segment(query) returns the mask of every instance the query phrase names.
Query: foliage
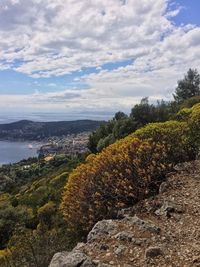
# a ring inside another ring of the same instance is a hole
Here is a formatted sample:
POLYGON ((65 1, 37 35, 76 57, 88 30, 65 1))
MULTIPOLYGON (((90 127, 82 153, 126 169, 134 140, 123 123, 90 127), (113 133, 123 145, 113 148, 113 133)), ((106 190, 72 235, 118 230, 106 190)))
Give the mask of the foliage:
POLYGON ((102 125, 94 132, 90 135, 88 147, 92 153, 96 153, 102 151, 102 149, 113 143, 117 140, 123 138, 132 133, 139 128, 151 122, 160 122, 168 120, 173 114, 177 112, 177 108, 176 104, 170 102, 168 103, 164 101, 157 101, 156 105, 149 104, 148 98, 143 98, 140 103, 133 107, 129 116, 126 115, 122 112, 117 112, 112 120, 107 123, 102 125))
POLYGON ((195 106, 191 108, 192 113, 191 114, 189 119, 188 122, 190 129, 190 138, 191 142, 193 145, 193 150, 194 150, 196 154, 198 154, 200 149, 200 104, 196 104, 195 106))
POLYGON ((190 130, 186 122, 170 121, 166 121, 168 122, 160 123, 153 123, 146 126, 136 131, 133 135, 134 136, 143 139, 151 140, 157 143, 161 143, 166 145, 166 151, 168 155, 168 159, 169 161, 174 163, 175 164, 179 162, 187 161, 195 158, 195 154, 191 145, 189 137, 190 133, 190 130))
POLYGON ((175 91, 174 97, 175 101, 179 103, 184 101, 185 100, 195 96, 200 96, 200 75, 199 75, 197 70, 195 69, 189 69, 183 80, 178 81, 178 85, 175 91))
POLYGON ((177 113, 176 118, 178 121, 187 121, 189 118, 191 114, 192 110, 189 108, 184 108, 182 109, 177 113))
POLYGON ((171 166, 177 163, 194 159, 197 155, 200 144, 200 104, 196 104, 191 110, 182 110, 179 114, 187 113, 187 121, 169 121, 161 123, 151 123, 125 138, 118 141, 104 149, 100 154, 89 156, 85 164, 81 165, 71 173, 63 195, 62 208, 65 219, 70 229, 81 236, 87 233, 89 229, 93 226, 95 222, 104 218, 113 218, 117 209, 131 205, 140 199, 145 197, 152 192, 152 188, 155 190, 166 171, 169 171, 171 166))
POLYGON ((48 266, 55 252, 63 250, 69 248, 69 241, 65 235, 65 232, 61 229, 57 228, 49 230, 44 225, 39 227, 39 229, 33 230, 26 229, 22 226, 17 226, 15 231, 11 239, 7 248, 3 250, 0 254, 0 266, 5 267, 9 266, 22 267, 41 267, 48 266))
POLYGON ((71 230, 78 235, 86 234, 96 221, 106 218, 113 218, 117 209, 129 206, 133 204, 140 199, 150 194, 152 189, 156 191, 157 184, 163 175, 170 166, 166 162, 166 155, 164 146, 153 142, 143 142, 136 138, 129 136, 123 140, 119 141, 103 150, 100 154, 94 156, 90 156, 87 160, 85 164, 80 165, 77 169, 72 172, 67 183, 63 197, 62 208, 66 222, 71 230))
POLYGON ((9 188, 9 193, 0 193, 0 250, 2 250, 0 254, 0 266, 48 266, 50 258, 58 249, 64 250, 69 246, 73 246, 75 241, 67 230, 61 213, 58 208, 60 204, 62 191, 65 184, 68 178, 69 172, 85 157, 81 156, 73 157, 60 155, 48 163, 31 160, 27 161, 23 161, 19 163, 2 167, 1 172, 5 171, 8 175, 12 175, 13 179, 13 188, 9 188), (20 170, 23 177, 23 170, 25 173, 25 181, 21 180, 21 182, 15 181, 14 176, 20 170), (40 168, 40 173, 29 172, 30 178, 25 167, 29 161, 30 169, 35 169, 40 168), (35 265, 34 256, 38 259, 39 265, 35 265))
POLYGON ((180 108, 181 109, 188 108, 192 108, 195 104, 200 103, 200 96, 194 96, 192 97, 187 99, 182 102, 184 103, 181 103, 180 108))
POLYGON ((186 119, 184 111, 177 115, 178 112, 184 108, 191 108, 195 104, 200 102, 200 76, 197 71, 198 70, 189 69, 183 80, 179 81, 174 96, 175 101, 166 102, 162 100, 157 102, 156 104, 150 104, 147 97, 143 98, 139 104, 137 104, 133 107, 129 116, 121 112, 117 112, 114 117, 114 118, 97 128, 97 130, 90 135, 88 147, 92 153, 96 153, 101 151, 104 148, 118 140, 125 137, 133 132, 149 123, 160 122, 164 122, 168 120, 182 120, 186 119))
MULTIPOLYGON (((132 205, 138 201, 157 192, 159 185, 163 180, 167 172, 171 170, 173 164, 184 161, 194 159, 200 150, 200 103, 200 96, 196 95, 189 99, 167 102, 161 101, 154 105, 149 103, 147 98, 142 99, 141 103, 134 106, 129 116, 121 112, 117 112, 112 120, 100 126, 90 137, 89 148, 95 153, 102 152, 98 154, 90 154, 85 161, 85 154, 77 157, 60 155, 48 162, 41 159, 31 159, 14 164, 0 167, 0 267, 15 266, 39 267, 48 266, 51 258, 55 252, 70 249, 76 241, 82 240, 97 220, 108 218, 114 218, 119 209, 132 205), (64 222, 63 213, 65 218, 64 222)), ((188 92, 193 87, 181 87, 188 92)), ((188 75, 185 79, 191 81, 188 75)))

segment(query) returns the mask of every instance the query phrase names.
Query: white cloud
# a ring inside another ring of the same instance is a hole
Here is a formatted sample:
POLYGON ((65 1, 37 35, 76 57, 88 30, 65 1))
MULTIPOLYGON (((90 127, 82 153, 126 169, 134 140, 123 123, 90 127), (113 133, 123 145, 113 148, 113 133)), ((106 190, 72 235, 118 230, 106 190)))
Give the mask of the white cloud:
MULTIPOLYGON (((109 110, 128 109, 143 96, 150 96, 152 100, 159 98, 169 99, 176 85, 176 81, 182 77, 189 67, 199 68, 200 62, 200 27, 192 25, 176 26, 170 19, 181 11, 182 6, 172 9, 171 0, 84 0, 1 0, 0 9, 0 70, 8 68, 21 72, 36 78, 62 75, 75 71, 83 73, 84 67, 94 67, 99 73, 92 73, 83 77, 73 77, 76 83, 83 82, 87 84, 90 89, 84 90, 68 90, 44 94, 38 91, 34 95, 8 96, 1 96, 0 102, 1 106, 8 102, 12 105, 22 105, 34 107, 57 109, 61 107, 70 110, 109 110), (102 64, 124 60, 133 60, 130 65, 112 70, 106 70, 102 68, 102 64)), ((52 89, 57 84, 52 82, 47 85, 52 89)))
POLYGON ((171 22, 164 16, 167 6, 167 0, 130 0, 126 1, 116 0, 96 0, 92 1, 88 0, 28 0, 20 0, 16 1, 8 0, 2 0, 0 12, 0 41, 1 58, 17 71, 22 72, 37 77, 47 77, 53 75, 61 75, 84 67, 99 66, 107 62, 127 59, 132 58, 148 53, 152 46, 165 34, 173 29, 171 22), (21 61, 21 65, 15 66, 15 60, 21 61))

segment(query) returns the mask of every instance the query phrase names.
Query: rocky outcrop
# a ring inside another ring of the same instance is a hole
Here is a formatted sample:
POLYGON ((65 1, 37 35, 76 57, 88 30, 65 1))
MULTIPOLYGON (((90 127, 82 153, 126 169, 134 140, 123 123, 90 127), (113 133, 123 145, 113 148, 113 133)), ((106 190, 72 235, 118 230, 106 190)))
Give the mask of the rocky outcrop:
POLYGON ((94 267, 96 266, 94 262, 92 262, 91 258, 87 256, 87 255, 80 251, 76 250, 77 251, 67 252, 63 252, 55 254, 50 264, 51 267, 80 267, 78 266, 85 267, 94 267))
POLYGON ((116 230, 115 221, 111 220, 101 220, 103 221, 99 221, 93 228, 88 235, 87 240, 87 242, 91 242, 95 241, 98 237, 105 235, 110 235, 114 234, 116 230))
POLYGON ((80 242, 72 252, 64 252, 55 254, 49 267, 129 267, 133 266, 138 267, 146 266, 173 267, 195 267, 200 266, 200 236, 199 232, 200 226, 200 160, 188 163, 176 165, 176 171, 168 176, 167 181, 162 183, 158 195, 142 201, 133 207, 119 211, 117 220, 104 220, 97 223, 88 235, 86 244, 80 242))

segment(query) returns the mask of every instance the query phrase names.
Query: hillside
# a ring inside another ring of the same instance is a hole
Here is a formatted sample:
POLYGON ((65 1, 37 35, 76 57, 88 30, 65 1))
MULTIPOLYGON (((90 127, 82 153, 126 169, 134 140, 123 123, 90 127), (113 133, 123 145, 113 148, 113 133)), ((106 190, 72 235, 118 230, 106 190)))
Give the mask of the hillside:
POLYGON ((199 170, 200 162, 196 160, 199 154, 200 142, 200 104, 196 104, 191 108, 183 108, 177 115, 177 120, 173 120, 164 122, 150 123, 128 136, 103 149, 100 153, 73 156, 60 155, 49 161, 41 158, 36 162, 24 162, 1 171, 6 181, 13 179, 14 185, 3 189, 0 195, 0 266, 31 267, 47 267, 52 259, 51 267, 99 267, 120 266, 124 267, 137 266, 199 266, 199 236, 198 232, 199 224, 199 170), (54 255, 57 251, 73 251, 64 252, 54 255), (18 184, 18 177, 22 178, 18 184), (186 164, 182 162, 191 162, 186 164))
POLYGON ((46 122, 35 122, 27 120, 24 120, 16 122, 7 124, 0 124, 0 139, 24 140, 42 140, 49 137, 56 136, 60 136, 70 134, 76 134, 81 132, 90 131, 94 131, 97 127, 103 123, 102 121, 83 120, 71 121, 46 122))
POLYGON ((180 164, 175 167, 173 172, 167 176, 167 180, 161 184, 159 194, 155 196, 140 202, 131 208, 125 210, 121 210, 118 214, 118 219, 114 220, 104 220, 97 223, 87 237, 87 243, 79 243, 72 252, 64 252, 55 254, 49 267, 79 267, 83 266, 92 267, 107 267, 156 266, 164 267, 175 266, 185 267, 200 266, 200 242, 199 233, 200 223, 199 219, 200 215, 200 160, 191 162, 180 164))

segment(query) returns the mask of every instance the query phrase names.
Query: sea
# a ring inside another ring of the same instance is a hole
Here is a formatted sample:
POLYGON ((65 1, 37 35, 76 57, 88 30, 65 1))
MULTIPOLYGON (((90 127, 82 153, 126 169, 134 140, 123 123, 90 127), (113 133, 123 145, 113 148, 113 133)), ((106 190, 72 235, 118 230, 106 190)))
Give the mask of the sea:
MULTIPOLYGON (((29 113, 24 112, 20 112, 14 111, 16 112, 5 111, 0 109, 0 124, 3 124, 15 122, 21 120, 44 121, 68 121, 82 119, 86 119, 101 120, 112 117, 111 114, 107 114, 107 115, 103 113, 98 115, 92 115, 87 113, 83 114, 79 113, 74 113, 72 114, 64 112, 27 112, 29 113)), ((0 165, 5 164, 15 163, 20 161, 24 159, 28 159, 30 157, 37 157, 38 155, 37 151, 42 144, 33 143, 27 142, 20 142, 8 141, 0 140, 0 165)))
MULTIPOLYGON (((33 142, 28 142, 0 140, 0 166, 7 164, 9 164, 16 163, 22 160, 27 159, 31 157, 38 157, 38 149, 44 144, 33 142)), ((23 116, 23 114, 12 113, 8 113, 6 114, 2 112, 0 115, 0 124, 12 123, 13 122, 25 119, 36 121, 49 121, 51 120, 50 116, 48 117, 44 116, 37 116, 33 114, 25 116, 23 116)))
MULTIPOLYGON (((0 166, 7 164, 17 163, 18 162, 22 160, 27 159, 31 157, 38 157, 38 149, 44 144, 40 143, 32 142, 10 141, 0 140, 0 166)), ((63 113, 31 113, 27 114, 15 112, 0 112, 0 124, 3 124, 15 122, 21 120, 43 121, 52 121, 71 120, 72 118, 63 113)))
POLYGON ((41 145, 41 144, 36 143, 24 142, 3 141, 0 141, 0 166, 5 164, 9 164, 18 162, 24 159, 28 159, 30 157, 37 157, 38 155, 38 150, 41 145))

